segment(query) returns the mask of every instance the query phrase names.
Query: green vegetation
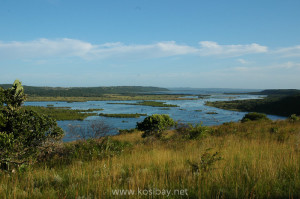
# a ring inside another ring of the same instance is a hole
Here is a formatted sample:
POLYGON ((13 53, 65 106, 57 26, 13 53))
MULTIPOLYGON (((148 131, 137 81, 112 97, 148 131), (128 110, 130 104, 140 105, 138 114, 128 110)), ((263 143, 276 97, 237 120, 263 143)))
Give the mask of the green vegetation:
POLYGON ((185 139, 196 139, 203 138, 209 135, 210 131, 209 127, 204 126, 201 124, 191 125, 193 124, 176 124, 176 131, 180 137, 184 138, 185 139))
POLYGON ((261 95, 274 96, 272 97, 277 96, 281 97, 283 96, 287 96, 296 95, 300 94, 300 90, 294 89, 266 89, 268 90, 264 90, 259 92, 252 92, 247 94, 260 95, 261 95))
POLYGON ((206 112, 206 114, 219 114, 216 112, 206 112))
POLYGON ((255 121, 264 120, 269 120, 269 118, 267 117, 268 116, 262 113, 250 112, 252 113, 248 113, 242 118, 241 122, 255 121))
MULTIPOLYGON (((168 89, 156 87, 127 86, 105 87, 46 87, 42 87, 24 86, 27 97, 27 101, 62 101, 73 102, 96 101, 105 101, 112 100, 116 101, 137 100, 196 100, 191 98, 183 99, 181 98, 187 95, 175 94, 154 94, 155 92, 168 91, 168 89)), ((7 88, 11 86, 7 84, 2 84, 0 87, 7 88)))
MULTIPOLYGON (((132 95, 136 95, 142 93, 153 92, 164 91, 168 91, 168 89, 156 87, 152 87, 132 86, 126 86, 104 87, 40 87, 28 86, 24 86, 25 92, 25 94, 31 97, 101 97, 105 94, 113 94, 132 95)), ((0 87, 7 88, 11 87, 9 86, 11 85, 6 84, 2 85, 0 85, 0 87)))
POLYGON ((100 113, 99 116, 109 117, 122 118, 139 118, 141 116, 147 116, 147 114, 141 114, 137 113, 133 114, 110 114, 100 113))
POLYGON ((170 110, 170 108, 168 107, 164 108, 160 108, 159 110, 170 110))
POLYGON ((12 88, 0 90, 0 198, 115 198, 166 198, 166 195, 149 195, 151 189, 172 191, 169 198, 300 198, 300 154, 299 143, 300 121, 297 115, 293 115, 286 120, 273 121, 265 119, 256 119, 265 117, 252 114, 244 117, 249 118, 254 115, 254 121, 242 122, 229 122, 222 125, 206 127, 201 124, 194 125, 188 124, 176 124, 175 128, 171 129, 176 123, 167 115, 153 115, 145 118, 143 122, 137 123, 137 129, 123 130, 120 135, 112 136, 107 136, 111 128, 102 121, 90 122, 88 127, 70 126, 69 133, 75 135, 79 140, 67 143, 58 142, 63 133, 54 120, 30 110, 22 109, 21 104, 26 99, 20 83, 16 81, 12 88), (120 195, 122 190, 133 191, 132 195, 120 195), (139 195, 139 190, 146 190, 148 194, 139 195), (12 169, 7 167, 11 164, 18 165, 12 169), (179 192, 175 190, 184 190, 179 192))
POLYGON ((156 107, 179 107, 176 105, 169 104, 165 104, 166 102, 149 101, 148 101, 140 101, 142 102, 132 103, 108 103, 111 104, 118 104, 133 105, 147 106, 156 107))
POLYGON ((137 129, 144 132, 142 135, 142 137, 148 137, 150 136, 161 137, 163 132, 164 131, 171 127, 175 125, 175 123, 173 119, 168 115, 164 114, 160 115, 158 114, 154 114, 154 115, 146 117, 142 122, 138 122, 136 128, 137 126, 137 129))
POLYGON ((17 80, 13 83, 12 88, 4 89, 0 88, 0 165, 3 170, 10 170, 15 167, 23 166, 27 164, 31 164, 35 162, 38 155, 52 149, 53 148, 53 144, 61 139, 63 135, 62 129, 58 127, 56 121, 48 117, 31 110, 22 109, 21 106, 26 99, 23 88, 20 82, 17 80))
POLYGON ((249 112, 259 112, 269 114, 279 115, 284 116, 288 116, 294 114, 300 115, 300 95, 296 94, 296 95, 287 96, 283 95, 271 95, 263 99, 240 100, 228 101, 226 101, 206 102, 205 106, 206 105, 215 107, 228 110, 240 111, 249 112))
POLYGON ((155 95, 143 94, 132 95, 110 94, 104 94, 103 96, 99 97, 48 97, 32 96, 28 96, 28 100, 26 101, 60 101, 75 102, 96 101, 127 101, 146 100, 198 100, 195 98, 179 98, 184 95, 169 95, 159 94, 155 95))
POLYGON ((94 108, 94 109, 80 110, 80 112, 91 112, 98 111, 102 111, 105 109, 99 108, 94 108))
POLYGON ((50 117, 56 120, 83 120, 87 117, 95 115, 97 115, 97 113, 89 113, 95 110, 102 110, 100 109, 79 110, 74 110, 66 108, 56 107, 49 107, 29 106, 24 106, 23 108, 26 110, 30 111, 34 111, 40 114, 42 114, 50 117))
POLYGON ((133 129, 120 129, 119 132, 120 136, 122 134, 138 133, 138 130, 135 128, 131 128, 133 129))
POLYGON ((295 114, 291 114, 293 115, 289 116, 289 118, 288 118, 291 122, 295 122, 300 120, 300 117, 295 114))
MULTIPOLYGON (((159 189, 171 190, 186 189, 188 196, 172 195, 168 198, 300 198, 300 168, 299 137, 300 125, 299 121, 293 122, 287 121, 253 121, 242 123, 231 122, 219 126, 205 127, 200 125, 189 127, 184 130, 177 129, 166 131, 160 139, 141 138, 142 132, 134 130, 120 135, 96 139, 82 140, 69 143, 62 143, 56 146, 50 153, 40 156, 39 163, 15 173, 0 172, 0 198, 100 198, 149 198, 148 195, 137 195, 138 190, 149 190, 151 186, 159 189), (117 189, 134 190, 135 194, 131 196, 114 196, 113 191, 117 189), (194 133, 189 133, 190 128, 194 133)), ((162 195, 158 195, 154 198, 166 198, 162 195)))

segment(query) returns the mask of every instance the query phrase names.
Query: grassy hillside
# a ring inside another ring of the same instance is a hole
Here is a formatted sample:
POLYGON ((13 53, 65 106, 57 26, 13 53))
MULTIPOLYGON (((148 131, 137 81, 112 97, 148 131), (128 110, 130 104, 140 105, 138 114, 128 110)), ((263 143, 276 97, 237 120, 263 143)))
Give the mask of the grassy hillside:
POLYGON ((211 127, 205 127, 197 126, 190 129, 179 129, 166 132, 162 139, 148 138, 141 138, 141 132, 135 131, 131 133, 95 140, 85 140, 68 143, 62 143, 47 155, 40 157, 40 163, 32 167, 22 169, 18 172, 12 173, 0 172, 0 198, 151 198, 166 198, 168 195, 162 195, 162 190, 170 191, 169 198, 300 198, 300 123, 285 121, 262 121, 260 122, 232 123, 211 127), (198 136, 191 139, 184 136, 190 132, 199 132, 198 136))
POLYGON ((266 95, 270 97, 271 96, 279 96, 283 97, 284 96, 288 96, 293 95, 300 94, 300 90, 294 89, 266 89, 268 90, 264 90, 259 92, 252 92, 247 94, 262 95, 266 95))
POLYGON ((267 90, 252 94, 259 94, 268 95, 266 98, 262 99, 241 100, 227 101, 206 102, 206 105, 224 109, 229 110, 241 111, 250 112, 258 112, 277 115, 284 116, 288 116, 294 114, 300 115, 300 90, 291 89, 281 90, 267 90))

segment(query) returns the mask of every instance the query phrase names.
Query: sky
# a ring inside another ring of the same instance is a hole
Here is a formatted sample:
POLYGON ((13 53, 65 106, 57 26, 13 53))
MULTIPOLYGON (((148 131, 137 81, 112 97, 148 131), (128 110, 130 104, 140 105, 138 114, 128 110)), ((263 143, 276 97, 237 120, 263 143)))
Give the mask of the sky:
POLYGON ((16 79, 22 80, 23 85, 40 86, 61 86, 65 87, 82 86, 156 86, 163 87, 230 88, 275 89, 291 88, 300 89, 300 0, 139 0, 4 0, 0 0, 0 84, 6 83, 11 84, 16 79))

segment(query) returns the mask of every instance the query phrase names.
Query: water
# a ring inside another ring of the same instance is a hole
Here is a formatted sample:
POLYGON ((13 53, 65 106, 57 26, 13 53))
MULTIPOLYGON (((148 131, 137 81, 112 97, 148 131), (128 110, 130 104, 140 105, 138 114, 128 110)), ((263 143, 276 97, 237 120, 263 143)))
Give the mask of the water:
MULTIPOLYGON (((224 101, 231 100, 254 99, 260 98, 263 96, 245 94, 237 95, 225 95, 221 93, 249 92, 249 90, 235 90, 235 91, 227 89, 202 89, 182 90, 184 89, 176 90, 172 89, 166 93, 176 94, 183 93, 187 95, 199 95, 208 94, 212 95, 204 99, 190 100, 156 100, 165 102, 168 104, 174 104, 179 106, 177 107, 158 107, 142 106, 119 104, 108 104, 111 103, 135 103, 139 101, 98 101, 76 102, 71 103, 63 102, 25 102, 25 105, 36 106, 42 106, 46 107, 50 104, 56 107, 71 107, 71 109, 77 109, 81 110, 92 109, 97 109, 101 108, 105 110, 102 111, 93 111, 96 113, 143 113, 148 115, 157 114, 168 114, 176 121, 183 123, 188 123, 197 124, 202 122, 203 124, 208 126, 221 124, 225 122, 238 121, 247 113, 243 112, 230 111, 207 106, 204 105, 206 101, 224 101), (218 114, 207 114, 207 112, 215 112, 218 114)), ((135 127, 137 122, 141 122, 147 116, 143 116, 139 118, 113 118, 98 116, 91 116, 82 121, 57 121, 58 125, 64 129, 67 133, 69 125, 77 125, 86 126, 90 121, 99 120, 103 121, 115 129, 111 134, 116 134, 119 129, 130 129, 135 127)), ((271 115, 267 115, 271 120, 284 119, 285 117, 271 115)), ((71 139, 66 136, 63 141, 70 141, 71 139)), ((250 90, 254 92, 258 90, 250 90)))

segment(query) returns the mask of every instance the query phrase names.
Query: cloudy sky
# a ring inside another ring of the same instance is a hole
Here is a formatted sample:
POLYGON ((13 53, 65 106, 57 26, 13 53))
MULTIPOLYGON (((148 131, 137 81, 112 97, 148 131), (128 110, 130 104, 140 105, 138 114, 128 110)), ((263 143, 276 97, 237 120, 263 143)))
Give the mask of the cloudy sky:
POLYGON ((0 83, 11 83, 16 79, 20 79, 25 85, 46 86, 102 86, 133 85, 171 87, 217 88, 300 88, 300 0, 253 0, 249 1, 233 0, 220 1, 216 0, 87 0, 0 0, 0 83))

